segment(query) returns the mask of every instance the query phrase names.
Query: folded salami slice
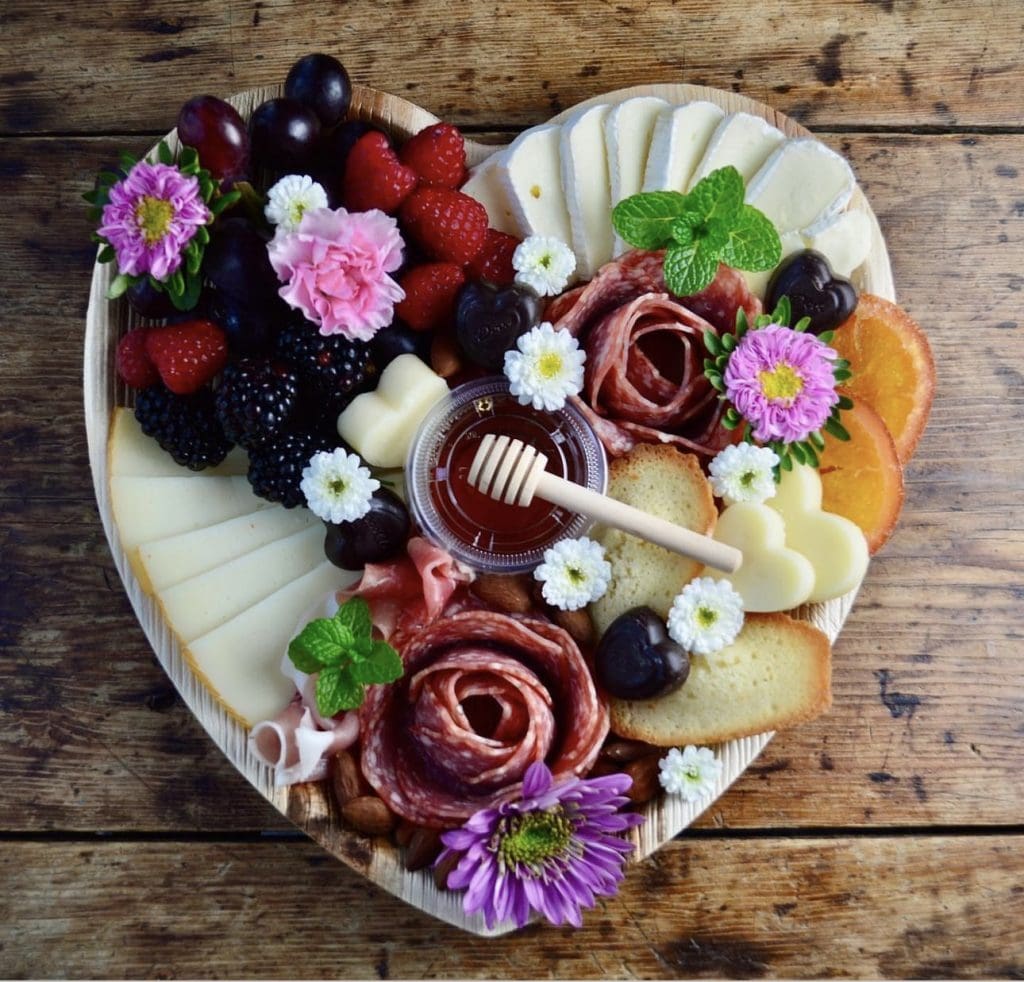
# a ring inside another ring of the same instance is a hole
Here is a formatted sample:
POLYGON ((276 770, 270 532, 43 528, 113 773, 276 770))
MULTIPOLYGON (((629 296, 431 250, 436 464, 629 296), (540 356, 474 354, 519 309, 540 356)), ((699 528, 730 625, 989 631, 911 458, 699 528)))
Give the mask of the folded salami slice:
POLYGON ((371 687, 360 713, 363 774, 392 811, 417 824, 438 828, 458 825, 479 810, 518 793, 524 773, 532 762, 545 759, 554 774, 582 774, 593 765, 608 729, 608 708, 599 696, 579 648, 567 633, 550 623, 485 611, 468 611, 441 618, 412 636, 401 649, 406 674, 395 684, 371 687))

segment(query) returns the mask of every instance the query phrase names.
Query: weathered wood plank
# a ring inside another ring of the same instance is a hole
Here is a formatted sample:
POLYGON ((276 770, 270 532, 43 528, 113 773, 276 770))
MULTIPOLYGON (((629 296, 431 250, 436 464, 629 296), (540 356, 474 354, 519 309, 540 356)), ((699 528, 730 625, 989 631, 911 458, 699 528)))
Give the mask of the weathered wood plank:
POLYGON ((901 838, 726 840, 677 841, 630 871, 619 895, 587 914, 582 932, 539 925, 487 943, 441 924, 375 888, 307 843, 1 843, 0 859, 0 974, 10 977, 225 977, 455 978, 889 977, 1019 977, 1024 971, 1024 878, 1022 837, 901 838))
POLYGON ((7 0, 0 37, 0 133, 155 131, 170 128, 181 102, 199 92, 226 94, 256 85, 280 84, 292 62, 312 48, 338 54, 358 81, 407 97, 457 124, 531 124, 596 93, 645 82, 680 81, 731 89, 768 102, 805 124, 962 125, 1020 125, 1021 41, 1024 12, 1015 0, 921 6, 909 1, 790 0, 752 13, 748 4, 683 1, 671 4, 563 3, 464 5, 439 15, 437 5, 420 3, 325 5, 240 0, 185 8, 171 0, 121 2, 96 10, 55 0, 7 0))

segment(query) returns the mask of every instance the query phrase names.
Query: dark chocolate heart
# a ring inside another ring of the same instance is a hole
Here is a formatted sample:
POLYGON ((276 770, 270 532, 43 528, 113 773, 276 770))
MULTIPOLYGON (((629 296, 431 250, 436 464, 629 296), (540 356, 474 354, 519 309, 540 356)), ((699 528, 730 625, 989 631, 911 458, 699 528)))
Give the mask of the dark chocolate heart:
POLYGON ((689 656, 683 648, 668 636, 664 620, 648 607, 636 607, 627 611, 614 620, 604 633, 595 652, 594 668, 598 682, 609 695, 625 699, 651 699, 664 695, 681 686, 686 680, 689 670, 689 656))
POLYGON ((530 291, 513 286, 499 289, 484 281, 475 281, 466 284, 459 293, 455 314, 455 337, 465 356, 476 364, 499 372, 503 367, 505 352, 514 347, 517 339, 540 321, 541 301, 530 291))
POLYGON ((810 318, 809 332, 817 334, 836 328, 850 317, 857 305, 857 292, 849 280, 833 273, 826 257, 815 250, 805 250, 786 258, 774 273, 769 283, 765 299, 765 311, 773 311, 782 295, 788 297, 792 308, 791 326, 805 316, 810 318))

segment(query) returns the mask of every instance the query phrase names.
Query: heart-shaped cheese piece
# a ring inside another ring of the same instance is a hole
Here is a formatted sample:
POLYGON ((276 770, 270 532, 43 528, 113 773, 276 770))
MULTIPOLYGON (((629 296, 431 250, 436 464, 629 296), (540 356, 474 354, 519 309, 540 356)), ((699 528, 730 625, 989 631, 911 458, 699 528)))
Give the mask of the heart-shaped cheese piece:
POLYGON ((740 569, 728 576, 716 574, 719 578, 728 579, 743 599, 744 610, 751 612, 772 612, 789 610, 807 601, 815 586, 815 571, 810 561, 798 552, 786 546, 786 526, 780 514, 764 505, 752 502, 738 502, 726 507, 719 517, 713 536, 717 540, 740 549, 744 555, 740 569))
POLYGON ((394 359, 383 371, 375 391, 357 396, 339 416, 337 426, 339 435, 371 466, 386 468, 404 467, 410 443, 427 410, 448 392, 447 383, 414 354, 403 354, 394 359))
POLYGON ((767 504, 784 518, 786 545, 807 557, 814 569, 815 583, 808 601, 820 602, 840 597, 856 587, 861 581, 866 571, 869 558, 866 540, 860 529, 851 521, 841 516, 822 510, 822 485, 817 469, 804 465, 794 465, 791 471, 783 471, 776 494, 767 504))

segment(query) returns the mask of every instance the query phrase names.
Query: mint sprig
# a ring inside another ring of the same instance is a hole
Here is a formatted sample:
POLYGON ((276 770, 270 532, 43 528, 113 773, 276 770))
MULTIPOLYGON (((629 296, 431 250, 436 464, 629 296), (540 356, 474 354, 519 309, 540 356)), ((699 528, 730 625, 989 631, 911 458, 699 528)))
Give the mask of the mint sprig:
POLYGON ((781 260, 781 244, 778 233, 770 220, 754 207, 744 204, 744 182, 736 167, 726 166, 707 175, 688 193, 665 191, 645 192, 625 199, 613 208, 612 223, 618 235, 633 247, 649 250, 665 249, 664 273, 666 285, 676 296, 688 296, 697 293, 713 281, 720 262, 737 269, 759 271, 773 269, 781 260))
POLYGON ((289 644, 288 656, 300 671, 316 676, 316 693, 317 709, 322 717, 331 717, 344 710, 356 709, 363 704, 366 685, 391 683, 403 675, 403 665, 398 652, 386 642, 372 638, 372 620, 368 603, 363 598, 355 597, 340 606, 333 618, 319 618, 310 622, 289 644))

